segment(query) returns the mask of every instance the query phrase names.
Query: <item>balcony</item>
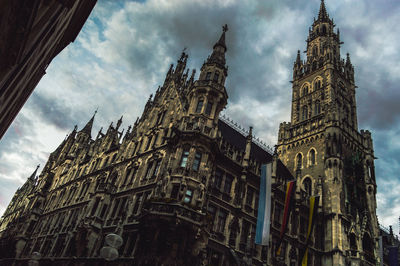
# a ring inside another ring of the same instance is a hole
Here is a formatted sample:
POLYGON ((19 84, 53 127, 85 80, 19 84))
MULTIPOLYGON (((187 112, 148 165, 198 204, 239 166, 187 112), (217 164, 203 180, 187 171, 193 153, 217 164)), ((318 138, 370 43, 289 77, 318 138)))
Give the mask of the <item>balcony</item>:
POLYGON ((146 207, 148 214, 152 215, 161 216, 174 217, 179 218, 188 222, 196 224, 201 225, 205 220, 206 215, 205 214, 182 205, 178 203, 155 202, 149 202, 146 207))

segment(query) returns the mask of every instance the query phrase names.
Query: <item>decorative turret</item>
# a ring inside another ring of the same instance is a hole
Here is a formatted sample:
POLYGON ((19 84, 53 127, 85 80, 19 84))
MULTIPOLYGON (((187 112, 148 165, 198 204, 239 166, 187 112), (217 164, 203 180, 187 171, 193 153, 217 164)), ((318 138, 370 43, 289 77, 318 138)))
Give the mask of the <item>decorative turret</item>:
POLYGON ((225 42, 225 34, 228 29, 226 24, 223 28, 223 33, 213 47, 213 51, 211 55, 203 65, 201 69, 199 80, 196 81, 189 93, 189 113, 203 117, 207 117, 208 119, 206 123, 208 127, 213 127, 217 120, 220 112, 226 105, 228 96, 224 85, 227 74, 227 68, 225 65, 225 53, 227 50, 225 42))

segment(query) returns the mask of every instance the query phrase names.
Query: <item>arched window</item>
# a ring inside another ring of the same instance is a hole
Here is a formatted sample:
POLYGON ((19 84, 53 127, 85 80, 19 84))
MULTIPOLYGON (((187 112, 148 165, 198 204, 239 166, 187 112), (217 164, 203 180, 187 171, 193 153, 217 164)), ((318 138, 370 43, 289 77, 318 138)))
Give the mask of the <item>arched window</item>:
POLYGON ((211 72, 207 72, 206 77, 205 79, 208 80, 212 79, 211 78, 211 72))
POLYGON ((356 235, 353 233, 351 233, 349 237, 350 247, 351 250, 357 250, 356 235))
POLYGON ((310 166, 315 165, 316 159, 316 153, 314 149, 311 149, 309 153, 309 164, 312 165, 310 166))
POLYGON ((312 183, 310 178, 308 177, 303 180, 302 187, 305 192, 307 196, 311 196, 312 190, 312 183))
POLYGON ((297 169, 301 169, 302 167, 302 154, 299 153, 296 158, 296 167, 297 169))
POLYGON ((203 105, 204 101, 203 99, 199 99, 199 100, 196 107, 196 113, 200 113, 202 110, 203 105))
POLYGON ((322 81, 319 80, 315 81, 314 85, 314 89, 317 90, 321 88, 321 82, 322 81))
POLYGON ((326 35, 327 31, 326 27, 324 24, 322 27, 322 34, 325 35, 326 35))

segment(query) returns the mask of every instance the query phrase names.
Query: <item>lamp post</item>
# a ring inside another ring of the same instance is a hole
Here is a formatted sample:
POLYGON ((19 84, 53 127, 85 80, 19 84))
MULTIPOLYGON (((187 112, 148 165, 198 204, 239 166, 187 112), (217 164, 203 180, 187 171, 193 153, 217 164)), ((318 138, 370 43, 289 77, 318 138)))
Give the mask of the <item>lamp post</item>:
POLYGON ((106 245, 100 249, 100 256, 106 260, 108 261, 112 261, 118 258, 119 254, 118 252, 118 248, 122 245, 123 241, 123 239, 120 235, 113 233, 109 233, 111 234, 106 235, 105 240, 106 245))
POLYGON ((32 259, 28 261, 28 265, 31 266, 38 266, 39 264, 39 259, 41 258, 41 254, 38 252, 33 252, 31 258, 32 259))

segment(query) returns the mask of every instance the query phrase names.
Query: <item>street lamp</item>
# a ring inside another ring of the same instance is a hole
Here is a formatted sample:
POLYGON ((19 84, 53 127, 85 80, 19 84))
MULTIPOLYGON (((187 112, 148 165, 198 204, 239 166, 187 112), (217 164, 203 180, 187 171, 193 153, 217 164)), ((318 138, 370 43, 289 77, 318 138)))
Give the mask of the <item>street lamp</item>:
POLYGON ((41 258, 41 254, 38 252, 33 252, 31 258, 32 259, 28 261, 28 265, 31 266, 38 266, 39 264, 39 259, 41 258))
POLYGON ((106 246, 102 247, 100 251, 100 256, 106 260, 108 261, 112 261, 118 258, 119 254, 118 252, 118 248, 122 245, 123 241, 122 237, 117 234, 113 233, 109 233, 111 234, 106 235, 105 240, 106 246))

